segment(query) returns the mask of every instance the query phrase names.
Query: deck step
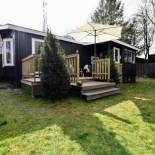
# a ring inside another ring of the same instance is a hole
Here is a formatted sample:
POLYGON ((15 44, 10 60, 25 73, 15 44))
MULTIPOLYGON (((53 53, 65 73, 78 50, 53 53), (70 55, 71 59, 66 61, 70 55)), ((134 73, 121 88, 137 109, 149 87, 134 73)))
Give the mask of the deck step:
POLYGON ((104 90, 102 89, 106 90, 105 89, 113 88, 117 85, 114 83, 107 83, 109 82, 106 83, 101 82, 94 84, 90 85, 86 85, 81 87, 81 93, 87 93, 89 90, 89 92, 93 92, 94 90, 98 91, 96 90, 104 90))
POLYGON ((87 100, 92 100, 100 98, 107 96, 113 95, 119 93, 120 91, 120 89, 118 88, 114 88, 116 87, 112 88, 106 89, 96 91, 95 89, 93 92, 82 93, 82 97, 83 95, 86 99, 87 100))

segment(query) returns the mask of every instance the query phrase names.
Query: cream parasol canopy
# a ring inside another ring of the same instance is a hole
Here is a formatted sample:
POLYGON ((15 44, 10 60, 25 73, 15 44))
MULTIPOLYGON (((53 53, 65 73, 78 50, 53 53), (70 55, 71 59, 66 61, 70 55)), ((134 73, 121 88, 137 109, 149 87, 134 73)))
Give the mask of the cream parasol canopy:
POLYGON ((76 29, 69 33, 67 34, 69 35, 75 39, 77 41, 82 42, 93 43, 94 45, 94 56, 96 56, 96 43, 104 42, 107 41, 115 39, 120 39, 121 37, 122 27, 114 25, 106 25, 95 23, 88 23, 76 29))

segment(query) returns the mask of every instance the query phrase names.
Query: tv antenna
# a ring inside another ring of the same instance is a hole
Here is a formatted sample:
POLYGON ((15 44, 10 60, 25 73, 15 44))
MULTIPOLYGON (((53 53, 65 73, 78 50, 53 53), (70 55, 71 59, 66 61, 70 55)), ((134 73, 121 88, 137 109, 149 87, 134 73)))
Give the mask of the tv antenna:
POLYGON ((47 22, 47 0, 43 0, 43 32, 47 32, 48 27, 47 22))

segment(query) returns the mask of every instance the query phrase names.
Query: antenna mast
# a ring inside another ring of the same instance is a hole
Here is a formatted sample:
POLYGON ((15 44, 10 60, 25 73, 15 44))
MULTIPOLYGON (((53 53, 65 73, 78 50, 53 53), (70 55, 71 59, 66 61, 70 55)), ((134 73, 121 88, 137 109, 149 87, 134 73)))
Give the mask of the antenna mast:
POLYGON ((47 0, 43 0, 43 32, 47 32, 48 27, 47 22, 47 0))

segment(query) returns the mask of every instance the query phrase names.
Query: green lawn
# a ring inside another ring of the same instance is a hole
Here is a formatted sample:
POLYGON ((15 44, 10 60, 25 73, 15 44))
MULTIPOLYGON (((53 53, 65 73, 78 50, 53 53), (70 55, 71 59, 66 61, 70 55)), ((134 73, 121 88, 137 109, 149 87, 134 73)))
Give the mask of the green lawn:
POLYGON ((90 102, 87 102, 79 98, 71 97, 61 101, 53 102, 43 99, 33 99, 22 92, 9 93, 8 89, 6 92, 0 93, 0 154, 15 155, 32 155, 36 154, 51 155, 108 155, 112 154, 115 155, 128 155, 132 154, 137 155, 155 155, 155 80, 147 79, 140 79, 137 84, 131 84, 121 85, 121 94, 90 102))

